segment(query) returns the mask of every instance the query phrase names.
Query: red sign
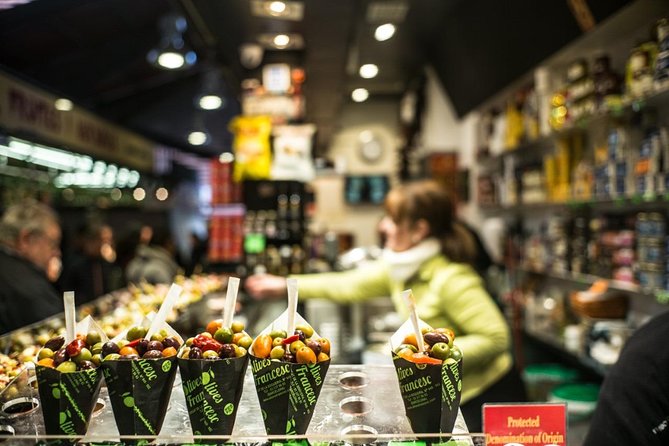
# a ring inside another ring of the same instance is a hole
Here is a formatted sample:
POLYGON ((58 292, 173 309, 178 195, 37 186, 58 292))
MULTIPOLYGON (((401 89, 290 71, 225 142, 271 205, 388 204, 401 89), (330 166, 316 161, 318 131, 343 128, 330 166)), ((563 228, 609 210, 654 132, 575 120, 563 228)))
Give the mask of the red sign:
POLYGON ((483 423, 486 440, 486 445, 541 446, 566 446, 566 403, 512 404, 494 404, 488 403, 483 405, 483 423))

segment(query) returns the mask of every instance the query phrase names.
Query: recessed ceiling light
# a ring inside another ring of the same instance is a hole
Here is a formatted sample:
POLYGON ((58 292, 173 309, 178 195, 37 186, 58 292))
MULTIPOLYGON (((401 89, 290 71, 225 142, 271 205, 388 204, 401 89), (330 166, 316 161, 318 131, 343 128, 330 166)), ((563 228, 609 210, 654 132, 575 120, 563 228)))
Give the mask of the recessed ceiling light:
POLYGON ((274 37, 273 42, 276 47, 280 48, 284 48, 289 45, 290 41, 290 37, 288 35, 284 34, 279 34, 274 37))
POLYGON ((137 201, 142 201, 146 197, 146 193, 144 189, 140 187, 133 190, 133 198, 137 201))
POLYGON ((214 110, 218 109, 222 107, 223 101, 221 97, 216 95, 203 95, 199 100, 198 104, 201 109, 206 110, 214 110))
POLYGON ((358 88, 354 90, 353 89, 351 96, 354 102, 363 102, 368 99, 369 95, 369 93, 367 89, 363 88, 358 88))
POLYGON ((62 111, 71 111, 73 108, 73 104, 71 100, 64 98, 59 98, 54 102, 54 106, 57 110, 62 111))
POLYGON ((169 194, 168 190, 163 187, 161 187, 156 190, 155 194, 156 198, 160 201, 164 201, 168 198, 169 194))
POLYGON ((286 11, 287 7, 286 3, 283 1, 271 1, 268 5, 267 7, 270 14, 275 15, 280 15, 284 13, 286 11))
POLYGON ((219 157, 219 162, 223 164, 225 164, 230 163, 234 161, 234 155, 230 152, 223 152, 219 157))
POLYGON ((359 72, 359 73, 362 78, 369 79, 376 77, 379 71, 377 66, 373 64, 365 64, 360 67, 359 72))
POLYGON ((159 55, 157 59, 158 64, 163 68, 172 69, 177 69, 183 67, 185 64, 185 59, 183 55, 179 53, 173 52, 164 52, 159 55))
POLYGON ((374 36, 377 41, 384 41, 390 39, 394 34, 396 30, 395 26, 391 23, 387 23, 377 27, 375 31, 374 36))
POLYGON ((202 145, 206 143, 208 138, 206 133, 201 131, 193 131, 195 132, 191 132, 188 136, 188 142, 192 145, 197 146, 202 145))

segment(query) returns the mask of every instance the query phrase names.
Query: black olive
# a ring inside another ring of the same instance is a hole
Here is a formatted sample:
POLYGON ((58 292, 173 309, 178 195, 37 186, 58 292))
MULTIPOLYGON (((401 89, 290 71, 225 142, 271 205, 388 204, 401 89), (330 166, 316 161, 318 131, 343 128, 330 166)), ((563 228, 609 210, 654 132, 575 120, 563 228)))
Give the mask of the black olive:
POLYGON ((236 356, 236 352, 235 348, 233 344, 223 344, 219 352, 219 356, 222 358, 233 358, 236 356))
POLYGON ((163 339, 162 343, 165 348, 172 347, 173 347, 178 350, 180 346, 179 340, 173 337, 167 337, 163 339))
POLYGON ((162 358, 162 352, 158 350, 149 350, 141 357, 144 359, 155 359, 162 358))
POLYGON ((202 351, 200 348, 196 347, 191 347, 191 349, 189 353, 189 359, 202 359, 202 351))
POLYGON ((59 336, 52 338, 47 341, 43 347, 48 348, 55 352, 56 351, 60 349, 64 344, 64 337, 62 336, 59 336))
POLYGON ((140 356, 142 356, 149 350, 148 345, 149 347, 149 341, 146 339, 141 339, 138 343, 135 348, 140 356))
POLYGON ((68 360, 69 356, 65 348, 60 348, 59 350, 55 352, 53 358, 54 362, 54 366, 57 366, 62 363, 68 360))
POLYGON ((152 350, 163 352, 162 351, 164 348, 162 342, 158 341, 151 341, 148 343, 147 350, 151 351, 152 350))
POLYGON ((119 346, 114 342, 111 341, 105 342, 102 347, 102 357, 105 357, 110 354, 114 353, 118 353, 120 350, 119 346))
POLYGON ((84 370, 95 369, 96 367, 94 363, 90 361, 86 360, 82 360, 84 361, 80 361, 78 365, 79 370, 84 370))

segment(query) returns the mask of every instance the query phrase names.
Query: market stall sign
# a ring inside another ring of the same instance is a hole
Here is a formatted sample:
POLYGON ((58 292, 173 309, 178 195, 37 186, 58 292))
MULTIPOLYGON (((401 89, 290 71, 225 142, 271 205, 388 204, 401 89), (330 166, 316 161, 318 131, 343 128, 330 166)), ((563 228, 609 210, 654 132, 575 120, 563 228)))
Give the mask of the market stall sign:
POLYGON ((512 404, 499 404, 485 403, 483 407, 483 425, 487 445, 508 445, 539 446, 566 446, 566 403, 512 404))
POLYGON ((153 163, 153 153, 154 143, 138 135, 125 130, 76 106, 68 111, 57 110, 54 105, 57 97, 36 88, 4 73, 0 72, 0 126, 11 133, 28 138, 32 136, 37 138, 42 142, 56 145, 146 172, 151 171, 153 163))

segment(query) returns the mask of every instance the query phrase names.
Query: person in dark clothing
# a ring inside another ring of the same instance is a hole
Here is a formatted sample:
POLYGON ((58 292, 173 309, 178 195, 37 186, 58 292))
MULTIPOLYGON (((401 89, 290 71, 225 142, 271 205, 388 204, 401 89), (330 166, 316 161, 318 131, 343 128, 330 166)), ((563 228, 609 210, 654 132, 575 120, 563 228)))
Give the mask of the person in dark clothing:
POLYGON ((657 446, 669 444, 669 380, 666 375, 669 368, 669 351, 666 347, 666 343, 669 338, 669 311, 656 316, 638 329, 627 341, 617 362, 610 368, 603 382, 595 411, 583 446, 625 446, 632 445, 657 446))
POLYGON ((113 263, 106 260, 102 254, 104 225, 94 224, 84 224, 78 231, 79 249, 70 257, 65 265, 59 282, 60 288, 64 291, 74 291, 77 304, 86 303, 123 286, 121 270, 113 263))
POLYGON ((61 230, 58 218, 54 211, 45 205, 32 200, 8 207, 0 221, 0 335, 49 317, 63 311, 62 300, 47 276, 47 271, 54 258, 60 259, 61 230))
POLYGON ((136 284, 143 282, 147 282, 151 284, 165 283, 170 284, 181 270, 175 259, 176 249, 171 234, 167 228, 155 228, 153 232, 148 246, 140 245, 137 250, 136 255, 129 263, 125 271, 125 275, 128 282, 136 284))

